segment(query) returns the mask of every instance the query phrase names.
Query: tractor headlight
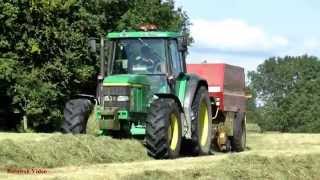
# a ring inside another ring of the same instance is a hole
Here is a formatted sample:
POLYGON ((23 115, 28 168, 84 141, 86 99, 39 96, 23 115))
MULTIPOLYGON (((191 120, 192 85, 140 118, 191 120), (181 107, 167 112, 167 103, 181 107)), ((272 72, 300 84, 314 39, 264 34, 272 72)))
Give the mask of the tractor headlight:
POLYGON ((118 96, 117 99, 117 101, 124 102, 125 101, 129 101, 129 96, 118 96))

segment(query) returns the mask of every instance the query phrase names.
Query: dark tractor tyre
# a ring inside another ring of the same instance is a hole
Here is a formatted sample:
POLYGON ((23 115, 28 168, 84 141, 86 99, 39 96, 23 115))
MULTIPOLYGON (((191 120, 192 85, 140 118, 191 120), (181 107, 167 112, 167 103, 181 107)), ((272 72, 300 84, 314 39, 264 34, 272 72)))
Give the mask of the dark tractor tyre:
POLYGON ((61 129, 63 133, 71 133, 75 134, 86 133, 86 129, 87 121, 92 110, 92 104, 90 100, 86 99, 74 99, 69 101, 68 101, 65 106, 64 113, 64 121, 62 124, 61 129))
POLYGON ((145 138, 148 155, 156 159, 163 159, 174 158, 178 157, 180 153, 181 143, 182 130, 182 126, 179 107, 173 99, 160 98, 156 100, 151 104, 149 113, 147 117, 146 132, 146 136, 145 138))
POLYGON ((241 112, 237 112, 239 113, 236 113, 235 121, 233 123, 233 136, 231 139, 232 147, 232 151, 239 152, 244 151, 246 147, 246 126, 245 113, 241 112))
POLYGON ((207 89, 206 87, 202 86, 197 90, 197 94, 196 94, 192 104, 192 113, 193 113, 191 121, 191 130, 192 136, 191 143, 192 153, 195 155, 206 155, 210 154, 212 139, 212 119, 211 104, 207 89))

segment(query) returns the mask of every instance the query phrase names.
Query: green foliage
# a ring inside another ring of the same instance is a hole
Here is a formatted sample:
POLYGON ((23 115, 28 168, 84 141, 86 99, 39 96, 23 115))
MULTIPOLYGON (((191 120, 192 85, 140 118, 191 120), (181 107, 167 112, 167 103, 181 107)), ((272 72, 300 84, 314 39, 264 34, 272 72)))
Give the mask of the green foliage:
POLYGON ((118 24, 117 29, 120 30, 124 29, 131 30, 136 30, 140 24, 145 23, 150 23, 158 25, 160 30, 175 31, 180 31, 184 21, 180 19, 187 18, 180 8, 176 12, 174 9, 174 2, 171 0, 163 2, 158 0, 138 0, 134 1, 129 1, 129 9, 122 17, 118 24))
POLYGON ((42 131, 51 131, 57 129, 62 118, 62 112, 65 102, 73 95, 79 93, 95 94, 96 82, 96 76, 99 62, 88 51, 87 43, 89 37, 96 37, 105 36, 108 31, 131 29, 136 23, 145 22, 156 22, 161 29, 177 30, 182 29, 188 17, 180 10, 175 10, 173 1, 165 2, 157 0, 150 1, 136 0, 129 1, 119 0, 32 0, 22 0, 18 1, 0 0, 0 87, 1 99, 9 99, 1 102, 1 107, 8 107, 9 111, 20 112, 28 117, 29 127, 42 131))
POLYGON ((256 123, 260 121, 261 117, 260 113, 258 111, 257 105, 256 103, 257 95, 252 86, 250 85, 246 87, 246 93, 251 96, 247 101, 246 108, 247 106, 246 119, 247 123, 256 123))
POLYGON ((252 88, 256 91, 258 99, 264 105, 257 110, 261 116, 258 123, 265 130, 273 130, 285 132, 320 132, 320 108, 319 104, 320 96, 320 61, 315 57, 305 55, 297 57, 271 58, 267 60, 259 66, 256 72, 250 72, 249 76, 252 88))

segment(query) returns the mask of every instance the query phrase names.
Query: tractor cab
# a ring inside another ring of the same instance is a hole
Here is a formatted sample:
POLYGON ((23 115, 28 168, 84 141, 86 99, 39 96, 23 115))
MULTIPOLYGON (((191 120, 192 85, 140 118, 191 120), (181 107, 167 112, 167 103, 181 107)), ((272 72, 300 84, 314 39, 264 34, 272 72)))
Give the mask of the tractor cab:
MULTIPOLYGON (((107 76, 111 76, 128 74, 135 75, 143 75, 148 76, 154 93, 169 93, 170 84, 167 83, 168 78, 174 79, 179 76, 180 73, 184 73, 186 69, 185 59, 185 55, 187 48, 185 38, 178 33, 170 32, 153 32, 155 31, 147 32, 142 31, 140 32, 119 32, 109 33, 107 37, 111 44, 111 55, 109 58, 107 71, 107 76)), ((169 82, 173 84, 173 81, 169 82)))

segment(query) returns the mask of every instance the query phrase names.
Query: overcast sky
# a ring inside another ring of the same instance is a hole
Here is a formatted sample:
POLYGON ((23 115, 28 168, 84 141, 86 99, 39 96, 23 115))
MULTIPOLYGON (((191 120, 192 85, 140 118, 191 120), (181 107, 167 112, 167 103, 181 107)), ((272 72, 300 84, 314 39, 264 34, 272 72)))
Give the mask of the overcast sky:
POLYGON ((209 62, 223 62, 243 66, 247 70, 253 70, 267 58, 273 56, 296 55, 308 54, 318 56, 320 56, 320 0, 176 0, 176 4, 186 10, 192 22, 191 32, 196 42, 191 46, 188 62, 201 62, 205 60, 209 62))

